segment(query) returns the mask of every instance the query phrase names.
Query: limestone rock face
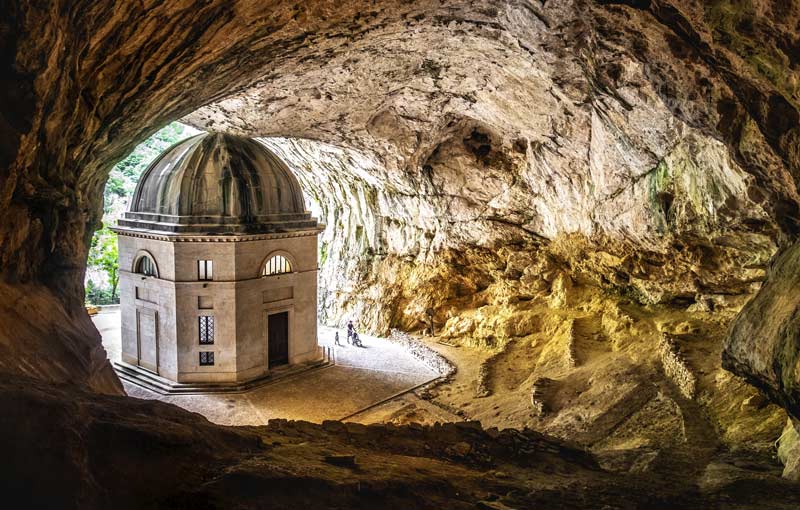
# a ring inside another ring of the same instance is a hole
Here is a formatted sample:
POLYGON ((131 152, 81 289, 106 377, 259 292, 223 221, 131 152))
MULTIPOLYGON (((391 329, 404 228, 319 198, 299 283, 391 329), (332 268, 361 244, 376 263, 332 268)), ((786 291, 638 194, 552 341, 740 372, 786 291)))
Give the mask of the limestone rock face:
POLYGON ((60 383, 77 383, 100 393, 123 393, 122 386, 107 360, 107 355, 100 342, 100 335, 94 327, 89 316, 82 307, 71 310, 47 289, 36 285, 10 285, 0 282, 0 348, 5 353, 0 360, 0 372, 60 383))
MULTIPOLYGON (((270 68, 270 74, 238 94, 191 114, 187 120, 200 126, 259 135, 288 135, 323 140, 356 149, 377 163, 370 189, 396 208, 392 217, 419 212, 417 223, 433 235, 432 249, 455 244, 486 244, 533 235, 552 238, 562 233, 606 234, 652 247, 675 235, 712 237, 732 231, 749 241, 757 233, 775 239, 781 221, 788 230, 795 214, 771 215, 778 202, 792 203, 797 197, 791 177, 793 155, 783 164, 784 152, 772 147, 752 118, 744 119, 732 152, 722 130, 734 127, 721 111, 728 101, 748 109, 733 87, 735 79, 708 62, 706 52, 726 54, 726 47, 690 46, 697 41, 681 39, 670 22, 681 22, 701 32, 690 35, 711 38, 718 13, 660 5, 677 19, 666 21, 627 6, 599 7, 589 2, 560 2, 536 9, 510 3, 492 7, 455 4, 446 8, 424 3, 397 20, 388 19, 346 43, 326 40, 306 58, 289 58, 270 68), (753 171, 766 165, 775 171, 774 202, 752 191, 763 184, 753 171), (760 154, 750 161, 739 153, 745 145, 760 154)), ((737 80, 758 80, 744 62, 736 62, 737 80)), ((796 136, 795 127, 787 125, 787 137, 796 136)))
POLYGON ((667 303, 704 294, 750 293, 779 242, 796 232, 797 123, 776 121, 777 117, 797 118, 797 80, 791 64, 782 75, 764 73, 767 60, 777 67, 797 60, 771 42, 756 56, 751 44, 757 38, 792 40, 796 8, 773 4, 759 5, 754 26, 736 22, 748 15, 723 2, 706 5, 674 2, 644 3, 648 9, 577 1, 531 6, 512 3, 416 3, 408 12, 377 10, 371 29, 345 41, 324 40, 308 54, 287 56, 253 84, 184 118, 197 126, 259 136, 290 136, 330 142, 338 147, 302 140, 270 140, 266 143, 294 165, 329 228, 323 249, 328 265, 322 268, 323 307, 331 320, 354 316, 371 329, 385 330, 398 323, 398 315, 386 312, 417 265, 436 265, 446 250, 469 258, 470 249, 555 240, 577 235, 586 249, 573 261, 600 282, 648 303, 667 303))
MULTIPOLYGON (((4 94, 0 101, 0 273, 9 290, 0 296, 3 343, 20 354, 0 366, 4 373, 73 382, 108 392, 119 391, 91 326, 82 315, 82 283, 89 239, 101 216, 101 190, 111 165, 158 127, 179 117, 202 127, 252 136, 309 138, 335 147, 302 141, 271 142, 299 168, 308 154, 321 161, 301 178, 329 228, 323 246, 323 304, 332 322, 351 315, 373 330, 418 327, 429 309, 440 326, 464 309, 486 305, 482 291, 494 284, 493 296, 507 303, 528 299, 533 292, 548 291, 561 306, 567 278, 589 281, 647 304, 708 305, 752 292, 773 252, 800 234, 799 40, 800 4, 783 0, 712 0, 505 2, 463 0, 308 2, 213 0, 204 3, 79 1, 33 2, 9 1, 0 31, 4 94), (16 315, 26 301, 32 308, 28 319, 16 315)), ((775 400, 793 408, 793 389, 767 366, 791 358, 785 351, 755 347, 729 348, 737 373, 760 374, 775 400)))
POLYGON ((766 281, 754 298, 747 303, 733 323, 726 341, 723 356, 723 366, 745 377, 750 382, 760 388, 796 418, 800 417, 800 325, 800 244, 795 244, 776 257, 771 266, 766 281))
POLYGON ((783 473, 783 477, 796 481, 800 481, 800 433, 798 430, 797 422, 789 418, 784 429, 779 442, 778 455, 785 467, 783 473))

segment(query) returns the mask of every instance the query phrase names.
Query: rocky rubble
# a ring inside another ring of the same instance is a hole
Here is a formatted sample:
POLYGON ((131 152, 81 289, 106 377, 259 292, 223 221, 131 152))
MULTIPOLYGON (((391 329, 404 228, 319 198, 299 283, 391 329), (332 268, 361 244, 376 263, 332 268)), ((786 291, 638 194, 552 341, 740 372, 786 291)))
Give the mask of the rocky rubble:
POLYGON ((397 330, 393 330, 388 338, 391 341, 400 345, 413 356, 421 361, 441 376, 444 381, 450 380, 454 375, 457 369, 448 359, 407 333, 397 330))
POLYGON ((549 411, 544 401, 545 392, 553 381, 551 379, 540 377, 533 381, 531 392, 531 406, 532 412, 535 417, 540 417, 549 411))
POLYGON ((0 468, 0 484, 7 502, 24 502, 25 508, 99 509, 176 508, 193 507, 238 509, 253 508, 466 508, 597 507, 608 506, 706 508, 720 500, 734 500, 740 508, 762 508, 765 490, 776 503, 773 508, 790 508, 800 503, 795 487, 780 479, 780 472, 758 460, 758 471, 735 470, 736 459, 717 459, 715 466, 726 475, 704 474, 705 488, 698 490, 697 480, 691 472, 676 473, 673 465, 654 463, 654 473, 618 474, 603 471, 589 452, 531 430, 484 429, 476 422, 402 426, 328 422, 317 424, 273 419, 267 426, 237 428, 217 426, 199 416, 164 403, 80 391, 73 386, 45 384, 33 379, 0 382, 0 443, 7 458, 0 468), (353 459, 354 463, 329 462, 333 459, 353 459))

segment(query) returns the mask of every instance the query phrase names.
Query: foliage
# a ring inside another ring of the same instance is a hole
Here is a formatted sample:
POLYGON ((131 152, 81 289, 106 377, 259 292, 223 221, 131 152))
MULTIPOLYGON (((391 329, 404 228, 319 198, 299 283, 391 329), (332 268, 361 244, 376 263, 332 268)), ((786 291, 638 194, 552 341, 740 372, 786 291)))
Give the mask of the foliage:
POLYGON ((88 304, 101 305, 117 304, 120 299, 112 299, 109 288, 99 287, 90 279, 89 279, 86 285, 86 301, 88 304))
POLYGON ((93 238, 87 263, 86 299, 94 304, 118 303, 117 288, 119 278, 117 236, 107 227, 114 224, 127 207, 128 202, 142 173, 154 159, 173 144, 197 133, 195 129, 177 122, 173 122, 160 130, 135 148, 130 155, 115 165, 109 175, 104 194, 104 227, 96 232, 93 238))
POLYGON ((329 247, 327 243, 323 241, 321 244, 320 249, 320 256, 319 254, 320 262, 320 266, 324 266, 327 260, 328 256, 328 251, 329 247))
POLYGON ((88 261, 88 265, 102 270, 107 276, 110 287, 110 300, 116 301, 116 292, 119 280, 119 267, 118 254, 117 235, 107 227, 104 228, 95 233, 89 253, 88 261))
POLYGON ((139 178, 148 165, 161 153, 175 143, 198 132, 190 127, 177 122, 173 122, 157 132, 135 148, 131 154, 116 165, 110 173, 104 196, 106 207, 118 197, 126 199, 132 195, 139 178))

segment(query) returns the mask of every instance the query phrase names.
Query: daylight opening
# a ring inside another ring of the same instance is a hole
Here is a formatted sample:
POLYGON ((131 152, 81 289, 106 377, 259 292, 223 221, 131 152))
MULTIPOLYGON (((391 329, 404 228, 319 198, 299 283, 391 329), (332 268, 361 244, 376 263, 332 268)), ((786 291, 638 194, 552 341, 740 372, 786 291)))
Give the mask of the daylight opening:
MULTIPOLYGON (((131 153, 112 168, 103 195, 104 208, 102 221, 103 227, 94 234, 89 252, 85 282, 87 305, 105 305, 118 304, 119 260, 117 234, 111 230, 127 209, 142 172, 167 148, 180 141, 201 132, 193 127, 177 122, 172 122, 135 147, 131 153)), ((137 272, 148 274, 137 268, 137 272)), ((151 261, 139 263, 150 264, 151 261)), ((151 270, 155 271, 154 264, 151 270)))
POLYGON ((334 302, 336 274, 358 268, 358 259, 341 258, 351 245, 361 247, 365 260, 373 255, 382 235, 381 225, 360 226, 342 236, 340 199, 333 188, 345 171, 366 176, 374 171, 371 162, 356 152, 317 142, 280 138, 254 139, 219 133, 202 133, 176 122, 155 134, 113 169, 107 189, 105 227, 96 234, 87 282, 87 300, 103 307, 94 319, 115 370, 129 393, 146 398, 171 399, 173 395, 196 392, 197 396, 175 400, 179 405, 200 412, 216 423, 259 424, 266 416, 320 420, 337 418, 438 377, 424 362, 386 339, 366 335, 351 321, 338 320, 343 329, 326 326, 319 314, 334 302), (355 377, 364 384, 354 397, 330 407, 338 387, 327 379, 355 377), (268 401, 246 404, 231 415, 229 404, 213 397, 218 392, 242 392, 250 400, 269 393, 268 401), (267 382, 292 374, 294 386, 263 387, 267 382), (298 387, 308 388, 302 402, 293 397, 298 387), (315 215, 331 219, 329 228, 324 228, 315 215), (347 367, 361 365, 358 375, 347 367), (402 377, 390 375, 400 369, 402 377))

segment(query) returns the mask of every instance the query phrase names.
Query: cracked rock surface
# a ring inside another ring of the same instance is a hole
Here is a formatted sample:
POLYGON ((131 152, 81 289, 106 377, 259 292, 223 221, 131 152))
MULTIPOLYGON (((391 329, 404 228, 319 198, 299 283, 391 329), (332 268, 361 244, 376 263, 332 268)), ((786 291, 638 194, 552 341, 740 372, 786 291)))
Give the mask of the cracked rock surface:
MULTIPOLYGON (((798 232, 798 75, 797 4, 782 1, 646 2, 350 2, 343 4, 216 0, 202 6, 72 1, 69 6, 11 2, 2 30, 7 89, 4 111, 0 207, 4 217, 0 258, 5 282, 39 282, 57 295, 69 316, 79 312, 82 276, 89 235, 100 219, 100 191, 110 165, 165 121, 184 116, 195 125, 257 136, 286 136, 318 140, 355 150, 364 161, 320 180, 313 193, 340 187, 339 196, 326 194, 328 212, 346 202, 360 209, 341 220, 349 248, 328 253, 343 275, 331 298, 332 318, 356 309, 373 330, 401 322, 384 304, 347 297, 365 278, 373 283, 393 266, 411 267, 449 257, 466 257, 471 249, 581 236, 593 253, 608 253, 595 272, 620 291, 638 293, 642 302, 666 302, 702 292, 743 293, 762 277, 765 260, 798 232), (675 262, 675 271, 650 270, 652 260, 675 262)), ((96 338, 75 349, 72 363, 98 348, 96 338)), ((27 343, 42 342, 22 329, 27 343)))
MULTIPOLYGON (((591 2, 505 3, 498 5, 421 3, 392 20, 379 11, 358 20, 366 29, 346 38, 324 41, 301 56, 289 56, 270 67, 269 73, 242 91, 189 115, 186 120, 200 127, 238 132, 256 136, 290 136, 324 141, 351 149, 337 156, 331 148, 303 141, 283 141, 284 156, 300 167, 310 159, 318 161, 304 183, 323 208, 324 217, 349 247, 328 250, 341 275, 341 290, 376 273, 364 258, 382 263, 384 255, 411 258, 419 264, 447 249, 463 250, 579 235, 620 257, 644 250, 688 263, 685 270, 620 284, 655 303, 703 290, 747 292, 749 283, 762 277, 764 265, 780 240, 795 233, 797 190, 794 180, 798 165, 792 142, 797 136, 796 77, 787 69, 786 82, 765 76, 732 50, 744 43, 726 32, 737 15, 724 1, 705 8, 662 2, 643 10, 621 5, 597 5, 591 2), (739 93, 744 88, 787 88, 776 97, 739 93), (771 119, 782 116, 783 132, 771 119), (361 271, 348 267, 355 257, 361 271)), ((775 4, 761 14, 798 16, 795 10, 775 4)), ((792 37, 788 23, 771 27, 770 36, 792 37)), ((621 279, 648 272, 622 268, 621 279)), ((373 327, 388 327, 375 315, 365 320, 373 327)), ((752 29, 739 37, 763 36, 768 32, 752 29)), ((774 57, 793 58, 776 49, 774 57)))
MULTIPOLYGON (((205 467, 188 493, 223 495, 231 487, 257 490, 262 481, 318 480, 321 493, 336 479, 312 461, 304 472, 264 469, 263 458, 242 456, 250 441, 229 430, 219 440, 192 415, 171 416, 175 434, 154 430, 136 417, 153 411, 147 405, 114 397, 78 396, 83 389, 112 394, 122 392, 83 308, 83 279, 89 242, 102 214, 101 192, 111 165, 166 122, 182 118, 199 127, 265 138, 295 169, 326 229, 321 244, 321 317, 332 324, 351 317, 372 331, 424 328, 428 319, 465 347, 486 351, 504 349, 509 339, 545 332, 559 341, 536 352, 544 376, 554 379, 592 364, 569 346, 596 340, 581 327, 582 314, 604 309, 600 324, 633 359, 615 362, 597 388, 626 382, 629 395, 661 365, 623 345, 626 336, 658 339, 651 316, 711 313, 714 335, 682 330, 694 347, 685 365, 709 371, 695 376, 701 389, 717 385, 705 406, 733 424, 719 434, 746 437, 737 423, 751 423, 762 412, 783 423, 783 415, 754 403, 739 381, 719 370, 721 331, 750 297, 725 343, 725 363, 797 418, 797 343, 788 332, 796 330, 795 243, 800 232, 800 64, 800 4, 784 0, 507 1, 292 1, 210 0, 206 2, 8 1, 0 22, 0 74, 5 92, 0 98, 0 334, 6 407, 22 413, 50 405, 57 422, 73 424, 54 437, 43 419, 40 430, 68 454, 51 462, 90 487, 116 488, 84 453, 110 439, 136 444, 157 437, 205 467), (615 308, 614 299, 647 317, 648 336, 636 336, 638 324, 615 308), (48 400, 51 391, 63 391, 64 400, 94 402, 77 407, 48 400), (13 381, 24 378, 45 386, 27 393, 13 381), (524 312, 531 305, 552 318, 539 323, 524 312), (222 476, 208 466, 230 467, 222 476), (204 445, 193 458, 193 444, 204 445)), ((768 497, 784 485, 737 483, 742 470, 731 460, 708 453, 691 482, 718 500, 768 497)), ((526 486, 503 503, 497 494, 474 494, 486 508, 548 503, 541 486, 526 486)), ((630 427, 677 409, 674 398, 648 394, 630 427)), ((457 482, 435 479, 424 489, 449 496, 470 485, 474 473, 455 469, 457 482)), ((400 469, 395 480, 371 480, 370 490, 394 489, 401 504, 411 475, 400 469)), ((568 406, 548 426, 568 437, 579 409, 568 406)), ((476 449, 456 433, 447 455, 467 457, 476 449)), ((606 438, 608 444, 637 443, 624 428, 606 438)), ((564 490, 576 507, 596 495, 564 490)), ((102 493, 86 503, 75 491, 76 507, 103 506, 102 493)), ((324 450, 324 441, 297 453, 302 461, 324 450)), ((402 461, 376 456, 375 471, 402 461)), ((425 473, 447 468, 424 461, 415 466, 425 473)), ((660 464, 637 456, 634 471, 660 464)), ((611 486, 617 495, 633 493, 625 483, 611 486)), ((40 480, 34 469, 13 480, 40 480)), ((643 507, 653 487, 642 481, 643 507)), ((30 435, 16 453, 37 445, 30 435)), ((682 466, 665 464, 663 473, 681 472, 682 466)), ((166 453, 152 473, 174 460, 166 453)), ((10 439, 20 426, 6 420, 10 439)), ((577 432, 598 442, 594 429, 577 432)))

